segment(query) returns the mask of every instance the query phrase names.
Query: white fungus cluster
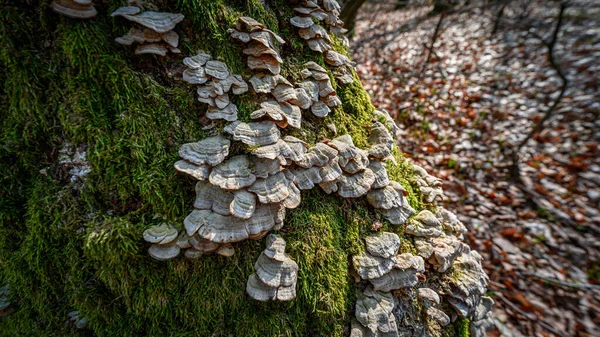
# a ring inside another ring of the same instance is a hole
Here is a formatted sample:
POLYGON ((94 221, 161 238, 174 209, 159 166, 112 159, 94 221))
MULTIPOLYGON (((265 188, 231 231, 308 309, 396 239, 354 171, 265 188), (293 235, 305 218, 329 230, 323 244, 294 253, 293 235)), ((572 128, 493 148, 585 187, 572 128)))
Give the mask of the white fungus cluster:
POLYGON ((78 19, 88 19, 93 18, 97 15, 97 11, 94 6, 91 0, 53 0, 50 6, 54 12, 71 18, 78 19))
MULTIPOLYGON (((301 6, 293 8, 297 15, 289 19, 292 26, 296 27, 301 38, 307 41, 309 48, 314 51, 324 54, 326 63, 336 68, 335 72, 335 76, 341 84, 348 84, 354 82, 354 78, 350 68, 353 64, 347 57, 333 50, 333 42, 326 29, 315 21, 323 22, 328 26, 330 31, 336 35, 340 35, 347 32, 343 27, 344 23, 339 18, 341 10, 340 5, 334 0, 326 0, 318 1, 304 0, 301 6)), ((341 41, 348 41, 343 36, 341 41)))
POLYGON ((199 101, 208 104, 207 118, 214 120, 220 119, 232 122, 237 120, 238 116, 238 110, 236 105, 230 101, 229 93, 236 95, 240 95, 248 91, 248 85, 240 75, 232 74, 227 66, 224 62, 213 60, 211 56, 201 51, 197 55, 184 58, 183 62, 186 67, 182 74, 183 80, 188 83, 194 85, 199 85, 197 92, 199 101))
MULTIPOLYGON (((197 258, 206 252, 229 256, 234 254, 234 243, 249 239, 258 240, 284 226, 286 210, 298 207, 301 202, 301 191, 319 187, 329 194, 335 193, 343 198, 364 198, 394 226, 403 225, 408 238, 414 242, 416 254, 399 252, 400 238, 394 233, 381 233, 365 238, 367 252, 353 257, 352 264, 358 276, 359 288, 350 336, 396 336, 412 329, 401 320, 402 309, 411 304, 397 294, 412 291, 429 319, 442 326, 448 325, 459 316, 471 319, 473 336, 481 336, 488 324, 492 300, 484 296, 487 278, 481 266, 481 257, 462 242, 465 227, 454 214, 442 208, 436 211, 423 210, 417 214, 408 203, 404 186, 388 177, 386 161, 394 161, 395 123, 386 111, 374 111, 375 118, 369 127, 368 148, 362 149, 354 145, 351 135, 344 135, 309 146, 304 140, 286 134, 289 127, 301 130, 303 110, 322 117, 341 104, 329 79, 328 70, 313 62, 306 63, 302 75, 304 82, 294 84, 280 74, 281 58, 272 41, 284 42, 280 37, 252 18, 242 17, 229 32, 232 37, 244 43, 249 67, 257 72, 249 81, 254 92, 262 101, 247 122, 237 121, 237 112, 213 117, 230 122, 221 134, 181 146, 175 168, 197 179, 194 209, 184 220, 185 233, 166 225, 152 227, 143 234, 146 241, 153 243, 148 252, 157 260, 173 258, 184 248, 186 258, 197 258), (229 156, 232 141, 247 145, 248 153, 229 156), (427 276, 435 273, 442 282, 427 284, 427 276)), ((252 298, 262 301, 275 300, 288 301, 296 296, 298 265, 285 254, 285 241, 278 235, 267 236, 266 248, 255 263, 255 273, 248 278, 246 291, 252 298)), ((291 21, 313 49, 324 53, 326 63, 335 68, 340 82, 349 84, 353 79, 349 59, 331 49, 331 40, 324 29, 312 20, 324 21, 332 31, 340 32, 339 9, 334 0, 306 1, 291 21)), ((231 89, 236 95, 249 89, 241 76, 231 74, 224 63, 211 60, 210 55, 202 53, 184 60, 187 67, 182 77, 189 83, 201 85, 200 100, 210 106, 208 116, 233 105, 226 94, 231 89)), ((430 204, 443 197, 440 181, 415 165, 416 182, 425 201, 430 204)))
POLYGON ((248 55, 247 62, 248 67, 253 70, 265 70, 274 75, 280 74, 280 64, 283 62, 274 44, 274 40, 281 44, 286 43, 283 39, 272 31, 265 28, 263 24, 250 17, 240 17, 236 23, 234 28, 228 30, 229 35, 247 45, 243 51, 244 55, 248 55))
MULTIPOLYGON (((130 6, 120 7, 111 14, 112 17, 122 17, 136 24, 136 26, 132 28, 123 36, 115 38, 115 41, 120 44, 129 46, 136 44, 135 55, 152 54, 162 56, 166 56, 167 52, 178 53, 182 52, 178 49, 179 39, 178 34, 173 30, 177 24, 183 20, 184 16, 178 13, 173 13, 149 11, 143 11, 140 6, 128 5, 130 6)), ((135 3, 130 1, 131 4, 135 3)))
POLYGON ((249 276, 246 290, 250 297, 256 300, 263 301, 273 300, 286 301, 293 300, 296 296, 296 288, 298 267, 297 263, 290 258, 285 253, 286 242, 281 236, 273 234, 269 234, 266 239, 266 248, 260 255, 255 264, 255 272, 249 276))

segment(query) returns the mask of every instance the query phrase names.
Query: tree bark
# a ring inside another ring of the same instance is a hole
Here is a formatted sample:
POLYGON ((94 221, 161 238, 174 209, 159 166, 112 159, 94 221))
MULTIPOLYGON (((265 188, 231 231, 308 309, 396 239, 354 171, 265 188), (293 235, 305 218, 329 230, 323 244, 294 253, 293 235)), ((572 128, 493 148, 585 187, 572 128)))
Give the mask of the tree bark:
MULTIPOLYGON (((173 170, 181 144, 202 140, 211 133, 203 129, 206 105, 197 101, 195 89, 181 80, 182 59, 203 50, 226 63, 231 70, 248 80, 254 73, 247 67, 242 45, 233 41, 226 32, 240 16, 251 16, 287 40, 280 50, 283 60, 282 75, 293 82, 301 80, 300 70, 305 62, 316 61, 330 70, 319 53, 311 51, 288 21, 294 15, 293 6, 282 0, 202 0, 156 1, 159 11, 185 14, 186 19, 174 28, 180 36, 181 55, 171 54, 164 57, 134 55, 134 48, 121 46, 113 40, 133 27, 130 22, 108 15, 125 2, 94 2, 98 11, 97 18, 86 20, 69 19, 52 12, 45 1, 7 1, 0 11, 0 229, 0 283, 8 283, 16 312, 0 320, 0 332, 13 336, 345 336, 354 313, 355 282, 350 273, 350 257, 363 251, 363 239, 377 220, 384 223, 383 229, 402 234, 402 228, 388 223, 363 200, 345 200, 316 189, 303 192, 301 206, 288 212, 282 232, 287 242, 286 253, 299 264, 297 298, 290 303, 260 303, 245 295, 246 282, 265 243, 249 240, 236 244, 234 257, 207 255, 193 262, 180 258, 160 263, 149 258, 142 234, 147 227, 165 222, 181 228, 194 203, 194 180, 173 170), (69 313, 75 311, 89 322, 86 329, 76 329, 69 320, 69 313)), ((349 134, 357 146, 365 149, 374 108, 354 72, 355 82, 344 86, 332 83, 343 104, 323 120, 303 113, 302 130, 289 132, 312 144, 337 136, 328 124, 334 125, 338 135, 349 134)), ((388 163, 389 178, 402 182, 412 207, 417 211, 435 206, 423 201, 410 163, 395 149, 395 163, 388 163)), ((253 92, 235 98, 240 118, 247 121, 262 99, 253 92)), ((230 149, 233 154, 247 153, 249 149, 239 144, 230 149)), ((424 314, 413 317, 423 327, 424 314)), ((466 319, 453 324, 465 326, 466 319)), ((454 331, 451 324, 443 332, 454 331)))

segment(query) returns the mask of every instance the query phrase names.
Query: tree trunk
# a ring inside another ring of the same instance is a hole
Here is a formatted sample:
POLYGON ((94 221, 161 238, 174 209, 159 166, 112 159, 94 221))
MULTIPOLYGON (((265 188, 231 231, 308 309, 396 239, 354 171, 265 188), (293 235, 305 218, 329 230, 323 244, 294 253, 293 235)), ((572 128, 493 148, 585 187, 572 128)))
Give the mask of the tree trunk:
MULTIPOLYGON (((247 80, 254 74, 247 66, 242 46, 226 34, 239 16, 251 16, 280 35, 288 42, 281 47, 282 74, 292 82, 301 80, 299 72, 306 61, 315 61, 331 70, 320 53, 312 52, 289 23, 294 6, 282 0, 261 1, 209 0, 154 1, 160 11, 184 14, 186 19, 174 28, 180 36, 181 55, 170 54, 165 57, 134 55, 133 48, 119 45, 113 40, 127 32, 132 25, 124 19, 108 15, 125 1, 95 2, 98 13, 95 19, 77 20, 58 15, 49 8, 46 1, 11 1, 0 9, 0 180, 0 279, 9 284, 15 313, 0 320, 0 331, 11 336, 325 336, 347 336, 354 309, 357 285, 351 273, 351 257, 364 251, 362 238, 372 232, 373 224, 381 220, 384 230, 399 233, 403 251, 415 251, 411 239, 402 235, 402 227, 390 224, 363 199, 343 199, 316 189, 302 192, 302 205, 288 213, 280 232, 287 242, 286 253, 299 264, 297 298, 290 302, 260 303, 245 295, 247 277, 254 272, 254 263, 264 247, 264 240, 236 242, 234 257, 206 255, 192 262, 181 257, 165 262, 151 260, 141 234, 147 227, 164 222, 180 227, 194 205, 194 180, 173 170, 180 145, 206 138, 209 132, 203 130, 206 105, 197 101, 196 89, 181 80, 182 58, 203 50, 226 63, 232 71, 247 80), (68 320, 73 310, 89 322, 86 328, 76 329, 68 320)), ((289 132, 311 144, 337 136, 328 124, 334 125, 338 135, 350 134, 358 147, 367 148, 368 127, 372 122, 374 108, 354 72, 355 83, 342 86, 332 83, 343 104, 323 120, 303 113, 302 130, 289 132)), ((397 164, 389 162, 387 167, 390 178, 403 183, 409 203, 417 212, 437 207, 424 199, 411 166, 396 148, 394 154, 397 164)), ((248 93, 234 99, 245 121, 262 100, 258 94, 248 93)), ((435 334, 454 335, 455 328, 463 331, 467 320, 460 319, 435 334)), ((429 326, 420 310, 411 318, 421 326, 429 326)), ((248 148, 238 144, 230 150, 236 154, 247 153, 248 148)), ((338 39, 333 39, 340 52, 346 53, 338 39)))
POLYGON ((345 27, 351 35, 354 35, 354 31, 356 18, 358 11, 367 0, 349 0, 344 2, 343 9, 341 14, 341 18, 345 23, 345 27))

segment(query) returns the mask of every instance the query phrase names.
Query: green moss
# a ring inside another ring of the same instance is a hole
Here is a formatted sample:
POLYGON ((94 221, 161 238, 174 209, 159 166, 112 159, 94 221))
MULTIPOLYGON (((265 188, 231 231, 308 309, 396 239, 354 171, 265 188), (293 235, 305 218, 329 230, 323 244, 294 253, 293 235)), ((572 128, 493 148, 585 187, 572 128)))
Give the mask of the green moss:
POLYGON ((469 327, 469 323, 470 325, 469 319, 463 318, 458 318, 454 326, 455 328, 456 333, 455 335, 459 337, 468 337, 470 336, 469 327))
MULTIPOLYGON (((354 301, 354 283, 348 274, 350 257, 364 250, 361 238, 371 232, 371 226, 379 217, 364 200, 346 200, 328 195, 317 189, 304 192, 301 207, 289 211, 283 233, 288 243, 288 253, 299 264, 298 298, 290 303, 258 303, 245 296, 245 284, 264 242, 250 241, 237 244, 235 257, 206 256, 194 261, 157 262, 149 259, 141 234, 147 227, 165 221, 180 227, 194 200, 194 182, 173 170, 180 144, 205 138, 199 120, 206 108, 196 100, 194 90, 172 77, 182 57, 172 55, 162 59, 135 56, 130 48, 114 44, 114 38, 131 27, 125 20, 105 15, 125 2, 112 0, 107 8, 98 4, 99 16, 93 20, 79 21, 59 16, 46 9, 47 3, 11 1, 0 12, 0 182, 0 278, 9 283, 18 311, 0 321, 0 336, 115 336, 165 335, 266 336, 341 336, 348 324, 354 301), (85 146, 91 171, 80 189, 68 180, 68 168, 58 163, 58 153, 65 143, 85 146), (75 309, 90 321, 88 330, 75 330, 68 322, 67 313, 75 309)), ((287 21, 293 10, 284 0, 274 1, 270 11, 257 0, 183 0, 156 2, 162 10, 181 11, 187 19, 178 26, 184 56, 203 49, 226 62, 235 73, 250 75, 241 52, 242 46, 230 40, 226 32, 242 12, 259 20, 290 41, 280 49, 286 61, 282 73, 294 80, 303 63, 312 59, 324 66, 322 55, 309 50, 287 21)), ((303 122, 304 131, 294 131, 312 143, 333 135, 324 125, 334 123, 339 134, 349 133, 357 145, 364 148, 374 107, 359 81, 336 89, 344 104, 324 120, 308 117, 303 122)), ((395 150, 397 164, 388 164, 389 174, 407 189, 409 203, 418 210, 425 207, 416 191, 409 163, 395 150)), ((244 121, 255 108, 260 98, 250 93, 234 98, 244 121)), ((239 144, 232 148, 232 153, 242 153, 249 149, 239 144)), ((384 224, 385 228, 401 233, 401 229, 384 224)))

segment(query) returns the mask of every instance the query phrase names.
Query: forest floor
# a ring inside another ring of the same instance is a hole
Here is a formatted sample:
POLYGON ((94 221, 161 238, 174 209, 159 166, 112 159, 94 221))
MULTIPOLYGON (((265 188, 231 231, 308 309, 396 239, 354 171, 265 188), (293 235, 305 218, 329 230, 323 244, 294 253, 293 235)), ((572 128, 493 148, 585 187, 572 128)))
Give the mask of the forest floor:
POLYGON ((548 61, 548 49, 541 39, 550 41, 559 11, 557 2, 534 2, 524 19, 519 19, 522 8, 507 8, 498 30, 492 35, 495 18, 495 9, 471 9, 445 15, 428 63, 428 47, 441 16, 427 16, 430 8, 420 7, 398 10, 384 3, 369 5, 360 12, 351 46, 359 74, 375 105, 395 115, 401 127, 400 148, 408 158, 445 181, 445 207, 456 212, 469 229, 469 244, 483 255, 490 281, 489 290, 495 301, 494 316, 496 328, 488 336, 600 336, 600 90, 598 86, 600 70, 600 4, 593 1, 575 0, 566 10, 554 50, 556 62, 569 81, 565 96, 544 129, 533 137, 520 152, 520 183, 510 176, 511 152, 548 110, 560 92, 561 79, 548 61))

